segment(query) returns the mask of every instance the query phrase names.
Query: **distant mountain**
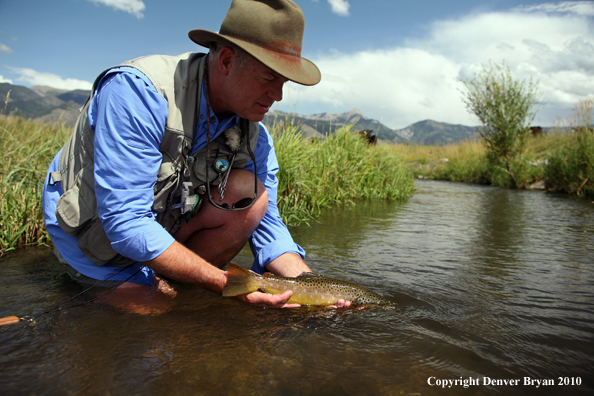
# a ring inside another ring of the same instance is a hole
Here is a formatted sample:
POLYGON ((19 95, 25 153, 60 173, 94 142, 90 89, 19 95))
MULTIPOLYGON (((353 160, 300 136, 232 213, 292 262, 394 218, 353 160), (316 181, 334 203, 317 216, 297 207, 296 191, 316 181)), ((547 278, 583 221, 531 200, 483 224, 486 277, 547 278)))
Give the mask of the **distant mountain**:
POLYGON ((407 140, 409 144, 420 145, 434 145, 438 146, 450 144, 458 142, 462 140, 469 139, 477 136, 476 128, 460 125, 456 125, 438 122, 431 120, 425 120, 413 124, 405 128, 401 129, 395 131, 398 135, 407 140))
POLYGON ((59 120, 70 125, 74 124, 78 116, 80 108, 90 93, 90 91, 79 90, 71 91, 57 89, 49 87, 39 86, 28 88, 7 83, 0 83, 0 98, 1 108, 4 109, 4 105, 8 92, 10 91, 4 114, 18 115, 41 122, 55 122, 59 120))
MULTIPOLYGON (((308 115, 302 115, 294 113, 287 113, 277 110, 272 110, 265 116, 264 121, 267 125, 271 125, 275 122, 284 122, 289 119, 299 126, 305 137, 323 137, 333 133, 339 128, 350 124, 353 131, 371 130, 380 142, 403 143, 418 145, 443 145, 453 143, 476 136, 475 128, 461 125, 454 125, 430 120, 420 121, 402 129, 391 129, 377 120, 366 117, 359 109, 353 110, 339 114, 323 113, 308 115)), ((0 109, 3 109, 7 93, 10 91, 9 99, 5 109, 6 114, 18 115, 41 122, 55 122, 60 120, 66 124, 73 125, 78 117, 80 108, 85 102, 90 92, 85 90, 75 90, 71 91, 42 86, 38 86, 30 88, 6 83, 0 83, 0 109)))
POLYGON ((294 113, 289 114, 278 110, 271 110, 265 117, 264 122, 268 125, 290 118, 296 124, 300 125, 305 137, 317 136, 322 137, 335 132, 339 128, 346 125, 352 125, 352 131, 372 130, 374 135, 381 141, 393 143, 405 143, 417 145, 443 145, 453 143, 476 136, 475 127, 443 123, 430 120, 420 121, 402 129, 392 129, 374 119, 367 118, 359 109, 354 109, 348 112, 337 114, 324 113, 309 115, 302 115, 294 113))
POLYGON ((310 115, 302 115, 294 113, 289 114, 278 110, 271 110, 265 117, 264 121, 267 125, 271 125, 276 120, 292 119, 294 123, 300 125, 306 137, 314 136, 321 137, 334 133, 337 129, 347 125, 352 125, 352 131, 372 130, 374 135, 378 136, 378 139, 395 143, 406 143, 407 141, 390 128, 378 121, 367 117, 359 109, 351 109, 353 110, 340 114, 322 113, 310 115))

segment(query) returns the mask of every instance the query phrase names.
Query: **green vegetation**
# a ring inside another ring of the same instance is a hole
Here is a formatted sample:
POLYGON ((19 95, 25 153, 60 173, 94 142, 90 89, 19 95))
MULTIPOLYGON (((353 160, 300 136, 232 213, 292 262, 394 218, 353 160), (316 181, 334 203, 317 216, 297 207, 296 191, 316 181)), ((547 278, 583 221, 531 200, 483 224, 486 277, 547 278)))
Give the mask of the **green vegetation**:
POLYGON ((564 144, 560 144, 551 156, 545 171, 551 190, 563 192, 580 196, 594 196, 594 139, 593 118, 594 98, 582 98, 569 118, 569 127, 573 132, 564 144))
MULTIPOLYGON (((278 199, 280 212, 284 220, 293 225, 313 220, 323 208, 335 205, 349 204, 358 199, 404 199, 411 194, 413 187, 413 176, 404 169, 401 159, 388 146, 380 147, 370 146, 346 128, 339 131, 336 135, 322 141, 303 140, 294 125, 275 126, 271 128, 280 165, 278 199)), ((40 124, 23 118, 0 115, 0 148, 4 156, 0 169, 0 254, 26 245, 51 244, 44 227, 41 200, 41 192, 48 165, 70 135, 71 126, 40 124)))
POLYGON ((491 168, 490 173, 498 179, 509 177, 512 187, 519 186, 521 182, 517 175, 523 172, 521 159, 530 125, 536 113, 530 109, 538 102, 538 93, 537 84, 532 81, 527 85, 523 82, 514 80, 508 67, 491 64, 489 68, 484 67, 480 73, 475 74, 474 80, 463 81, 467 91, 463 100, 469 111, 477 116, 482 124, 478 131, 487 150, 486 157, 491 168))
POLYGON ((567 121, 561 122, 548 135, 527 137, 524 143, 524 149, 511 166, 517 181, 512 184, 506 170, 488 161, 488 149, 480 140, 466 141, 459 144, 444 146, 419 146, 395 145, 391 148, 403 158, 408 168, 417 178, 478 183, 506 187, 513 187, 525 189, 537 187, 548 191, 563 192, 571 195, 594 197, 594 131, 592 126, 594 102, 594 98, 582 98, 567 121))
POLYGON ((290 225, 312 221, 325 207, 352 203, 358 199, 386 199, 390 200, 405 199, 413 192, 413 175, 406 170, 401 159, 388 145, 380 146, 370 146, 358 135, 351 132, 349 127, 340 128, 336 133, 322 140, 312 139, 303 139, 298 127, 290 123, 281 128, 275 124, 271 129, 280 169, 279 173, 278 206, 284 221, 290 225))
MULTIPOLYGON (((491 164, 487 159, 487 151, 482 141, 474 140, 446 146, 415 146, 397 145, 393 146, 393 150, 402 155, 407 166, 414 174, 418 178, 465 182, 498 186, 503 187, 512 187, 507 172, 498 167, 491 164)), ((536 182, 544 180, 546 164, 555 149, 569 140, 570 135, 553 133, 546 136, 528 138, 524 152, 517 164, 522 164, 515 169, 517 181, 517 188, 528 189, 536 182)))
MULTIPOLYGON (((413 177, 485 184, 507 187, 530 188, 537 182, 544 183, 541 188, 583 196, 594 197, 594 134, 592 126, 593 98, 585 98, 580 101, 566 125, 559 125, 558 131, 544 136, 525 138, 522 151, 509 166, 514 178, 512 183, 507 169, 489 160, 489 147, 479 140, 469 141, 447 146, 370 145, 347 127, 340 128, 336 134, 321 140, 303 139, 298 127, 290 123, 273 125, 270 129, 275 141, 275 148, 280 165, 278 195, 278 204, 281 215, 287 224, 294 225, 314 220, 324 208, 340 205, 351 204, 360 199, 380 199, 397 200, 406 199, 413 191, 413 177)), ((62 124, 54 125, 41 124, 18 117, 0 115, 0 148, 4 156, 0 168, 0 254, 26 245, 49 244, 50 240, 44 228, 41 201, 41 192, 48 165, 69 136, 71 128, 62 124)))
POLYGON ((45 125, 23 119, 19 117, 8 117, 0 115, 0 149, 3 155, 0 167, 0 255, 6 252, 25 245, 49 243, 49 238, 44 228, 41 201, 41 192, 47 169, 53 157, 64 143, 70 133, 70 129, 61 125, 45 125))

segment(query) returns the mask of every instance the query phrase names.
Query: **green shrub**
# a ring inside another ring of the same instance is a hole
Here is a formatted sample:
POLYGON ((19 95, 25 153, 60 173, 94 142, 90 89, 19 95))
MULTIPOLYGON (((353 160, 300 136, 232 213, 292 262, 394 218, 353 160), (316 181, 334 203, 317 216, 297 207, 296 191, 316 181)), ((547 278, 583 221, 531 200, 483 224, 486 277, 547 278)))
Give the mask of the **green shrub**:
POLYGON ((538 93, 537 84, 531 80, 527 85, 523 82, 514 80, 508 67, 492 64, 489 68, 484 67, 480 73, 475 74, 474 80, 463 81, 467 91, 463 100, 469 111, 478 117, 482 125, 478 130, 487 150, 487 158, 492 166, 492 180, 499 184, 510 184, 503 180, 504 177, 510 178, 511 186, 521 186, 521 181, 518 173, 523 165, 520 157, 523 152, 529 127, 536 113, 530 109, 538 102, 538 93))

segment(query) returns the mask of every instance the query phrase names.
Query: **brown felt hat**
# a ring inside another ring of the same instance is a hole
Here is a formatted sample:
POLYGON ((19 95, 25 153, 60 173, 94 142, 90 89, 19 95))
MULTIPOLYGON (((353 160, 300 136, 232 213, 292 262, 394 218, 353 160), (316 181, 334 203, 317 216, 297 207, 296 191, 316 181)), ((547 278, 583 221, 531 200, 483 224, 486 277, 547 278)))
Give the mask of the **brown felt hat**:
POLYGON ((219 33, 201 29, 191 30, 188 35, 190 39, 200 45, 207 47, 213 42, 218 42, 229 45, 236 45, 264 64, 284 77, 290 80, 303 85, 316 85, 321 79, 321 73, 314 63, 301 57, 301 52, 304 28, 304 15, 299 6, 290 0, 233 0, 229 9, 221 25, 219 33))

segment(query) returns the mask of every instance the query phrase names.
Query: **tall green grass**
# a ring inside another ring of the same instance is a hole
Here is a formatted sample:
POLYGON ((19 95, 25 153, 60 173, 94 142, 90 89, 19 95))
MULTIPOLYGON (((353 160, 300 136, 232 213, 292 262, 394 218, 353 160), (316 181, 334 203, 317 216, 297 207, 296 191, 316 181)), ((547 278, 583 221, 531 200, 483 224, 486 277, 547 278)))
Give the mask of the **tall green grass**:
POLYGON ((545 172, 551 190, 582 196, 594 197, 594 131, 593 127, 594 115, 594 98, 582 98, 568 118, 568 126, 572 131, 565 144, 559 145, 549 159, 545 172))
MULTIPOLYGON (((303 140, 296 126, 289 124, 285 126, 275 126, 270 129, 275 139, 275 147, 280 165, 278 197, 279 209, 284 220, 291 225, 310 222, 326 207, 352 203, 359 199, 404 199, 411 194, 413 187, 413 176, 404 168, 401 158, 387 147, 372 147, 347 129, 343 129, 336 135, 320 141, 303 140)), ((0 168, 0 255, 19 247, 38 244, 49 244, 50 240, 44 227, 41 203, 41 192, 48 165, 72 132, 70 126, 41 124, 20 118, 0 115, 0 148, 4 156, 0 168)))
POLYGON ((0 163, 0 255, 6 252, 22 246, 49 243, 49 238, 44 228, 41 201, 41 192, 47 168, 53 157, 66 140, 70 132, 70 128, 60 125, 45 125, 20 118, 0 115, 0 147, 3 157, 0 163))
POLYGON ((594 98, 588 97, 580 100, 567 120, 560 119, 550 134, 543 136, 531 136, 526 138, 524 149, 517 159, 509 164, 515 180, 510 180, 509 171, 487 160, 487 151, 482 141, 476 140, 442 147, 397 145, 393 146, 393 150, 403 157, 408 168, 414 173, 415 177, 442 180, 468 182, 515 188, 531 188, 537 184, 549 191, 565 192, 572 195, 594 197, 594 98))
POLYGON ((316 218, 322 209, 330 206, 351 204, 360 199, 376 199, 399 200, 407 198, 412 192, 414 181, 412 175, 404 166, 401 156, 391 150, 389 146, 371 146, 347 127, 339 129, 336 133, 324 139, 303 139, 298 127, 289 123, 282 126, 275 125, 270 128, 275 142, 275 147, 280 169, 279 174, 278 203, 280 214, 288 225, 295 225, 303 222, 307 223, 316 218))
POLYGON ((526 142, 526 148, 520 158, 513 165, 518 184, 513 186, 506 171, 492 165, 486 158, 486 149, 479 140, 467 141, 452 145, 442 146, 418 146, 398 145, 390 146, 394 151, 403 157, 407 168, 418 178, 486 184, 503 187, 527 189, 537 182, 545 182, 545 188, 551 191, 562 191, 572 194, 591 195, 589 182, 594 180, 594 174, 588 178, 587 169, 592 169, 592 157, 594 153, 592 149, 592 134, 585 134, 552 132, 548 135, 528 138, 526 142), (587 178, 588 180, 580 190, 579 187, 587 178))

